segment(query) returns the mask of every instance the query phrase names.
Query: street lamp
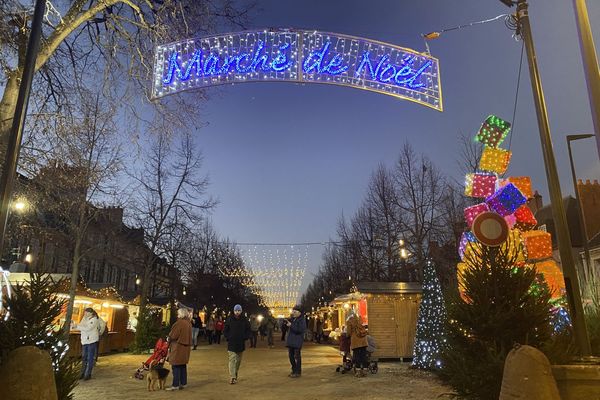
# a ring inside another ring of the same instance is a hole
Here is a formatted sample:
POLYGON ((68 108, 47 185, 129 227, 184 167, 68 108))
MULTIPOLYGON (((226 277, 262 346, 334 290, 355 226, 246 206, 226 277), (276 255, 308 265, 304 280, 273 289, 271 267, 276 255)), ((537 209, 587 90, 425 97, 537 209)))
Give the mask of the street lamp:
POLYGON ((578 207, 578 215, 580 222, 580 226, 583 242, 586 267, 584 270, 586 280, 589 278, 588 273, 590 268, 592 268, 588 242, 586 222, 584 216, 583 207, 579 193, 574 163, 572 155, 571 142, 577 140, 594 137, 594 134, 580 134, 578 135, 568 135, 567 138, 568 151, 572 176, 574 191, 578 207))
POLYGON ((26 201, 22 199, 19 199, 13 203, 13 207, 15 211, 19 212, 23 212, 25 211, 27 207, 27 203, 26 201))
POLYGON ((528 60, 534 102, 538 123, 541 144, 545 167, 552 212, 555 224, 555 228, 564 278, 568 305, 570 309, 575 337, 582 356, 591 356, 591 348, 584 317, 583 307, 580 294, 579 283, 575 266, 571 240, 568 228, 554 153, 545 101, 529 19, 527 0, 519 0, 515 1, 501 0, 501 2, 510 7, 516 3, 517 7, 516 13, 513 17, 516 22, 516 34, 523 40, 528 60))

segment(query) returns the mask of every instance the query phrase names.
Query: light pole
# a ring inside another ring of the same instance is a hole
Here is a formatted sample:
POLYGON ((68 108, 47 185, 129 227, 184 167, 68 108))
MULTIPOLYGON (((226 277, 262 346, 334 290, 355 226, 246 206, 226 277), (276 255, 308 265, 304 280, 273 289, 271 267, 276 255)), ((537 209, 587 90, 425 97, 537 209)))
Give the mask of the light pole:
POLYGON ((31 86, 35 69, 35 65, 40 44, 42 31, 42 26, 46 3, 46 0, 36 0, 31 26, 25 58, 25 62, 22 73, 20 86, 10 133, 7 142, 7 147, 0 177, 0 254, 3 254, 4 239, 15 176, 20 150, 22 138, 23 128, 27 111, 31 86))
POLYGON ((571 142, 577 140, 596 136, 592 134, 580 134, 578 135, 568 135, 567 138, 568 151, 572 176, 574 191, 578 207, 578 216, 580 221, 580 225, 583 243, 585 258, 586 268, 584 268, 585 280, 589 279, 589 269, 592 268, 588 242, 587 231, 583 207, 579 193, 574 163, 572 155, 571 142))
POLYGON ((565 287, 576 340, 582 356, 591 356, 591 348, 585 322, 577 272, 575 266, 570 235, 568 228, 554 153, 552 143, 546 105, 539 72, 528 12, 528 4, 526 0, 519 0, 515 3, 511 0, 500 0, 506 5, 510 6, 517 4, 516 20, 517 24, 517 35, 521 37, 526 48, 534 101, 537 117, 540 137, 554 222, 565 283, 565 287))
POLYGON ((587 9, 586 0, 573 0, 575 13, 583 64, 586 80, 590 105, 596 140, 598 154, 600 158, 600 72, 593 38, 587 9))

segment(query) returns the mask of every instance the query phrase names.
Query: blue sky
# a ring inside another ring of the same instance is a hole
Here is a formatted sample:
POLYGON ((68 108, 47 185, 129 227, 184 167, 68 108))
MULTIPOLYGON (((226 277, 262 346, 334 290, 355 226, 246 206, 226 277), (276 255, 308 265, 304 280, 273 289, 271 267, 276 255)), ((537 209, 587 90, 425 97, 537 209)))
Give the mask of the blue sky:
MULTIPOLYGON (((446 33, 430 44, 432 55, 440 60, 444 105, 443 113, 389 96, 338 86, 283 83, 253 83, 207 89, 209 100, 197 108, 207 125, 198 130, 196 137, 211 179, 210 191, 221 201, 212 217, 219 232, 239 242, 321 242, 335 237, 336 223, 342 212, 350 217, 362 201, 370 175, 379 163, 393 165, 403 143, 408 140, 417 151, 425 154, 452 178, 463 181, 458 171, 459 133, 474 134, 487 114, 495 114, 510 121, 512 117, 521 46, 501 21, 446 33)), ((421 34, 493 17, 510 10, 496 0, 342 1, 286 1, 262 0, 248 29, 269 27, 314 29, 366 37, 421 51, 425 49, 421 34)), ((531 0, 530 12, 563 194, 572 193, 565 138, 567 134, 592 132, 592 124, 576 32, 572 2, 564 0, 531 0)), ((548 203, 546 179, 526 62, 523 69, 512 143, 513 157, 508 174, 531 176, 535 187, 548 203)), ((584 179, 599 179, 600 167, 594 139, 573 144, 578 176, 584 179)), ((600 46, 600 2, 588 1, 595 41, 600 46)), ((322 246, 310 247, 308 267, 310 273, 318 269, 322 246)), ((307 273, 304 288, 311 277, 307 273)))

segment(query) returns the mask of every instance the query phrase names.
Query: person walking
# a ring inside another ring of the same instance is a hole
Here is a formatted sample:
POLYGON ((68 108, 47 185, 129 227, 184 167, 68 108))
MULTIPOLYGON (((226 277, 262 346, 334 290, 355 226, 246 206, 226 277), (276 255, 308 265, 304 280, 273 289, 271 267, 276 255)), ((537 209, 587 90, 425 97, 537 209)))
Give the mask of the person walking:
POLYGON ((281 330, 282 334, 281 337, 281 341, 285 341, 286 339, 286 334, 288 330, 287 319, 283 319, 281 323, 281 330))
POLYGON ((197 346, 198 337, 200 330, 202 326, 202 322, 197 312, 194 312, 193 316, 191 320, 192 330, 192 336, 193 346, 192 350, 196 350, 197 346))
POLYGON ((252 348, 256 348, 257 344, 258 333, 260 326, 260 322, 255 314, 250 315, 250 330, 251 328, 250 347, 252 348))
POLYGON ((217 317, 217 321, 215 323, 215 337, 214 339, 217 344, 220 344, 223 331, 224 327, 224 323, 223 319, 221 316, 217 317))
POLYGON ((207 328, 207 336, 209 345, 212 345, 214 340, 215 323, 213 314, 208 317, 207 328))
POLYGON ((99 316, 93 308, 85 308, 82 320, 78 323, 73 323, 73 329, 78 329, 80 332, 80 336, 82 347, 82 368, 80 376, 80 379, 88 380, 90 379, 96 358, 96 354, 98 349, 99 335, 99 316))
POLYGON ((165 390, 182 390, 187 384, 187 366, 190 357, 192 342, 192 325, 189 318, 189 310, 184 308, 177 309, 177 321, 174 323, 168 336, 168 340, 170 344, 170 348, 168 360, 172 367, 173 379, 172 386, 165 390))
POLYGON ((285 322, 289 329, 288 337, 286 343, 286 347, 288 347, 288 353, 292 371, 288 377, 297 378, 301 376, 301 350, 303 343, 305 334, 307 327, 306 320, 302 314, 300 306, 296 306, 293 308, 291 320, 286 320, 285 322))
POLYGON ((320 344, 323 334, 323 322, 320 316, 317 316, 315 322, 315 338, 316 342, 320 344))
POLYGON ((274 347, 274 343, 273 336, 275 328, 277 324, 276 320, 273 316, 271 311, 269 311, 266 318, 263 320, 263 324, 264 328, 267 338, 269 348, 273 348, 274 347))
POLYGON ((248 320, 242 316, 242 306, 237 303, 234 307, 234 313, 228 317, 225 323, 224 330, 224 335, 228 343, 228 355, 230 379, 230 384, 234 384, 237 383, 239 370, 243 353, 245 349, 245 341, 249 339, 251 335, 250 324, 248 320))
POLYGON ((355 314, 351 314, 346 321, 346 331, 349 338, 350 336, 350 345, 353 355, 353 360, 355 371, 355 376, 360 377, 366 376, 365 368, 368 368, 367 355, 367 350, 368 344, 366 328, 362 324, 359 316, 355 314))

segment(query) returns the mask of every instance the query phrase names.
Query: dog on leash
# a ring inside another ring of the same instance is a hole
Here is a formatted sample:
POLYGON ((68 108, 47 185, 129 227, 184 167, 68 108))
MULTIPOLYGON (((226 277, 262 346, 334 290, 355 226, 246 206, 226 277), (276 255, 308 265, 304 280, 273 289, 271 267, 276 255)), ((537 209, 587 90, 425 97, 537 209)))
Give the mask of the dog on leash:
POLYGON ((169 374, 169 370, 161 366, 155 366, 150 369, 147 375, 148 386, 148 391, 152 391, 156 390, 156 384, 158 381, 158 390, 163 390, 165 387, 165 381, 169 374))

